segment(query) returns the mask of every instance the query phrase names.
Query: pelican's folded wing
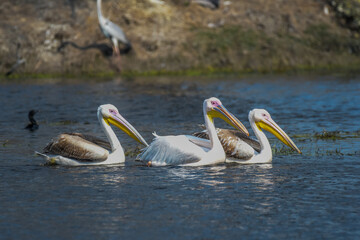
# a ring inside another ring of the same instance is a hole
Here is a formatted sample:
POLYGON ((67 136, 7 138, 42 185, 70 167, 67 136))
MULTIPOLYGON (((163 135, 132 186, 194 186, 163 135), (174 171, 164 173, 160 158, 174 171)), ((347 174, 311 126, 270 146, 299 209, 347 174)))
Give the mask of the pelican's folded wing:
MULTIPOLYGON (((261 148, 259 142, 236 130, 225 129, 217 128, 216 130, 220 141, 222 145, 227 156, 239 159, 243 159, 245 160, 251 158, 255 154, 254 150, 260 152, 261 148)), ((196 137, 207 139, 209 138, 206 129, 205 131, 199 132, 192 134, 196 137)))
POLYGON ((99 138, 92 135, 79 133, 66 133, 66 134, 75 136, 79 136, 79 137, 84 139, 95 144, 100 146, 108 150, 111 150, 111 146, 109 142, 99 138))
POLYGON ((201 147, 206 151, 208 151, 211 147, 211 143, 209 139, 208 140, 207 135, 205 132, 204 135, 206 135, 206 137, 201 137, 202 135, 203 132, 199 133, 201 136, 197 137, 198 136, 185 135, 188 139, 191 142, 201 147))
POLYGON ((219 129, 218 132, 218 134, 222 132, 223 132, 222 134, 229 136, 237 137, 238 139, 243 141, 249 145, 255 150, 258 152, 259 152, 261 151, 261 147, 259 142, 258 141, 251 138, 245 134, 239 131, 230 129, 219 129))
POLYGON ((154 166, 175 165, 180 165, 192 163, 197 162, 201 160, 201 155, 204 151, 198 146, 189 141, 187 137, 183 135, 177 136, 156 136, 152 143, 147 147, 143 149, 142 153, 139 154, 137 158, 138 160, 146 162, 154 166))
POLYGON ((44 153, 48 153, 78 160, 83 161, 99 162, 104 161, 109 157, 109 151, 87 140, 76 134, 61 134, 51 141, 44 149, 44 153))

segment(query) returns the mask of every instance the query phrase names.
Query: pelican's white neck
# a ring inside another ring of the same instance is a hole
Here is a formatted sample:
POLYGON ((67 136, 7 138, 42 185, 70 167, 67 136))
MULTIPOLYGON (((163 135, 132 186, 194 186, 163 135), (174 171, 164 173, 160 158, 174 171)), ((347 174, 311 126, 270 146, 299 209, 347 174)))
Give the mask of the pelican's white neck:
POLYGON ((271 162, 272 160, 272 152, 270 144, 264 132, 258 128, 252 116, 249 116, 249 121, 254 132, 256 136, 259 141, 261 146, 261 150, 259 154, 255 155, 251 160, 254 161, 263 162, 261 163, 271 162))
POLYGON ((122 147, 115 133, 108 123, 106 123, 100 111, 98 111, 97 115, 101 126, 108 139, 111 146, 111 148, 112 152, 113 152, 119 149, 122 149, 122 147))
POLYGON ((204 106, 204 111, 205 125, 208 133, 209 139, 211 143, 211 149, 213 149, 216 147, 221 147, 222 150, 222 146, 218 137, 217 134, 213 120, 208 114, 205 107, 204 106))

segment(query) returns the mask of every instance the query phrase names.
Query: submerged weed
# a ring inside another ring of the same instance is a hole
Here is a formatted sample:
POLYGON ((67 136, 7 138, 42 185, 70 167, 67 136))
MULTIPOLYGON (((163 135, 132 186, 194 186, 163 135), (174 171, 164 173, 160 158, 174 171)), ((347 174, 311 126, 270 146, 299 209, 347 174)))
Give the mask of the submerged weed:
POLYGON ((314 136, 315 139, 330 140, 337 140, 344 139, 344 138, 339 131, 334 131, 328 132, 330 131, 322 130, 324 131, 320 133, 316 133, 314 136))
POLYGON ((273 147, 272 145, 272 154, 275 155, 291 155, 295 153, 292 149, 284 145, 282 145, 279 147, 278 148, 275 144, 273 147))
POLYGON ((342 150, 337 148, 333 150, 326 150, 326 151, 324 155, 331 156, 335 155, 339 156, 343 156, 345 154, 340 151, 342 150))
POLYGON ((135 157, 139 154, 141 153, 141 149, 143 149, 139 146, 134 147, 130 148, 129 149, 125 151, 125 156, 128 157, 135 157))
POLYGON ((5 147, 6 147, 6 146, 9 142, 9 140, 3 140, 5 141, 1 141, 2 146, 5 147))
MULTIPOLYGON (((295 143, 302 143, 299 146, 305 156, 359 156, 360 152, 358 149, 351 150, 346 148, 342 149, 341 145, 345 142, 342 141, 350 142, 352 138, 356 141, 355 139, 360 138, 360 131, 347 132, 333 131, 329 131, 323 130, 322 132, 311 134, 304 134, 292 135, 291 138, 295 140, 295 143), (328 143, 329 139, 330 140, 335 143, 328 143)), ((278 145, 274 144, 272 147, 272 151, 273 155, 291 155, 296 153, 292 149, 287 146, 281 143, 278 145)))

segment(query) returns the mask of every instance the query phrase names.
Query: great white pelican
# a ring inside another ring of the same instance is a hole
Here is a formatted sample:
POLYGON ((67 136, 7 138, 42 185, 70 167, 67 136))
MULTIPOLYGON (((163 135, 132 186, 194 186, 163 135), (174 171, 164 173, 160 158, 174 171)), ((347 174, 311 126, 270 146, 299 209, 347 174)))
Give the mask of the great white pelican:
MULTIPOLYGON (((226 129, 216 129, 218 136, 227 155, 226 162, 234 162, 246 164, 263 163, 272 163, 272 151, 268 139, 262 130, 268 131, 277 137, 281 141, 288 146, 299 153, 302 153, 290 138, 275 122, 267 111, 263 109, 254 109, 248 114, 249 121, 258 141, 252 139, 237 131, 226 129)), ((207 130, 193 135, 197 137, 208 138, 207 130)), ((202 145, 209 148, 210 146, 209 141, 207 147, 204 141, 202 145)))
POLYGON ((122 130, 138 142, 148 146, 147 142, 143 138, 133 126, 123 117, 119 113, 117 108, 110 104, 98 106, 97 115, 100 125, 107 137, 109 143, 95 137, 78 133, 65 133, 61 134, 51 141, 44 149, 43 153, 35 152, 39 155, 43 156, 49 163, 54 164, 74 166, 85 165, 105 165, 123 163, 125 160, 125 155, 121 144, 111 127, 110 124, 119 128, 122 130), (106 148, 112 148, 110 153, 106 148))
POLYGON ((208 148, 202 146, 204 140, 196 137, 184 135, 172 136, 159 136, 155 135, 153 142, 138 155, 137 159, 145 162, 149 165, 155 166, 174 165, 199 166, 215 164, 225 162, 226 156, 215 130, 214 122, 214 118, 220 118, 224 120, 235 128, 249 135, 248 131, 240 121, 235 117, 224 107, 219 99, 212 97, 213 98, 206 99, 203 104, 203 112, 205 120, 205 125, 210 137, 208 148))

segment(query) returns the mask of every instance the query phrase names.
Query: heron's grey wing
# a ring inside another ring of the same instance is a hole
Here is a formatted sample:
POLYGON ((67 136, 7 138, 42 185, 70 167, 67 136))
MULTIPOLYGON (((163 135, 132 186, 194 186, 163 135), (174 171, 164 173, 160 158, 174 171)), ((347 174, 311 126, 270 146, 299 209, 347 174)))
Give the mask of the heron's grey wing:
POLYGON ((108 150, 111 150, 111 146, 109 142, 99 138, 92 135, 79 133, 65 133, 67 134, 75 136, 78 136, 86 140, 104 148, 108 150))
POLYGON ((144 148, 140 154, 137 157, 138 160, 143 161, 155 166, 174 165, 180 165, 198 162, 201 158, 196 150, 196 153, 192 152, 192 149, 200 150, 200 148, 192 143, 183 135, 179 136, 156 136, 152 143, 148 147, 144 148))
POLYGON ((122 29, 119 26, 107 19, 107 21, 105 21, 105 25, 104 26, 106 31, 113 37, 114 37, 124 44, 129 44, 129 41, 126 36, 122 29))
POLYGON ((66 134, 60 134, 47 145, 44 149, 44 153, 48 153, 78 160, 83 161, 98 162, 105 161, 109 155, 109 151, 81 137, 76 135, 66 134))

